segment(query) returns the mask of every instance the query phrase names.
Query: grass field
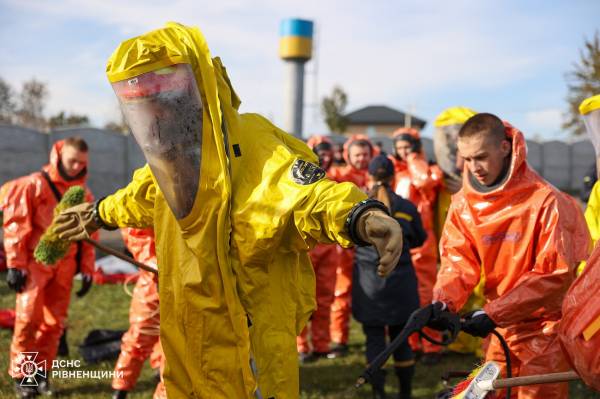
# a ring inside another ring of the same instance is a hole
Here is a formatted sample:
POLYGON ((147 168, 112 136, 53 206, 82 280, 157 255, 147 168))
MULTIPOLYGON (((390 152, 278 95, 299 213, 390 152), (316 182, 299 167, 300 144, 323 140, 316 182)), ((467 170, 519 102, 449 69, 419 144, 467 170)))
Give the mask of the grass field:
MULTIPOLYGON (((320 398, 340 399, 345 398, 371 398, 369 386, 357 391, 353 388, 353 384, 365 364, 362 349, 364 338, 359 326, 354 322, 351 333, 351 350, 349 356, 334 360, 323 359, 301 368, 301 398, 307 399, 320 398)), ((128 315, 129 299, 121 285, 94 286, 91 291, 85 298, 79 299, 73 296, 68 321, 69 328, 68 339, 71 354, 70 359, 79 359, 78 346, 90 330, 98 328, 115 329, 126 329, 128 325, 128 315)), ((474 357, 458 355, 447 355, 439 365, 428 367, 418 364, 415 379, 414 398, 432 398, 442 387, 440 376, 445 370, 470 370, 477 361, 474 357)), ((95 398, 110 397, 110 380, 72 379, 58 379, 52 381, 54 387, 61 397, 76 398, 95 398)), ((8 352, 12 331, 0 329, 0 398, 14 397, 12 381, 5 371, 8 367, 8 352)), ((156 382, 151 368, 146 365, 131 398, 150 398, 156 382)), ((0 273, 0 308, 14 308, 14 295, 4 283, 5 275, 0 273)), ((581 399, 600 398, 600 394, 596 394, 588 390, 580 383, 571 383, 571 398, 581 399)), ((80 370, 96 370, 111 371, 114 365, 111 361, 92 366, 83 364, 80 370)), ((388 376, 388 391, 392 393, 397 392, 395 376, 391 372, 388 376)))

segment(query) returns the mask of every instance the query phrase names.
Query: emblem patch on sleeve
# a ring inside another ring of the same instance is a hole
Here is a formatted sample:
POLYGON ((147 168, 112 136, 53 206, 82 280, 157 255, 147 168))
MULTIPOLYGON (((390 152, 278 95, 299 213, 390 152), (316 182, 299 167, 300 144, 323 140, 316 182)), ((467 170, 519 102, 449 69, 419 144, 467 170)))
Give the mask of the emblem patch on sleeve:
POLYGON ((293 165, 291 171, 291 176, 293 181, 298 184, 303 185, 308 185, 316 182, 320 180, 326 176, 326 172, 318 166, 312 163, 302 160, 296 160, 293 165))

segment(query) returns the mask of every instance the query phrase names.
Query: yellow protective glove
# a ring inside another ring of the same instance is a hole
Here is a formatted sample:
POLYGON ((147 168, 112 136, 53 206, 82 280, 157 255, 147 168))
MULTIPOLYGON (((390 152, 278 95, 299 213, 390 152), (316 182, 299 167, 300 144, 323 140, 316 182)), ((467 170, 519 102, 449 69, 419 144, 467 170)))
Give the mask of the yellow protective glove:
POLYGON ((61 240, 78 241, 90 238, 91 234, 101 227, 96 221, 94 216, 95 208, 94 203, 83 203, 67 209, 58 215, 54 222, 54 231, 61 240))
POLYGON ((380 209, 369 209, 362 214, 358 220, 357 225, 357 231, 361 239, 371 244, 376 248, 380 258, 380 264, 378 265, 377 272, 380 277, 385 277, 396 267, 402 254, 403 242, 403 234, 399 223, 380 209))

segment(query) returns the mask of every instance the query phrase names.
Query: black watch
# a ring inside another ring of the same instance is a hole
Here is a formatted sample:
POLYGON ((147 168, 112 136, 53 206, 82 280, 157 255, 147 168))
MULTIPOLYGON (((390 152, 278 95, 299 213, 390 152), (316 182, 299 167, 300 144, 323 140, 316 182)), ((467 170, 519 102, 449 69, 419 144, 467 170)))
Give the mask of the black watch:
POLYGON ((111 231, 114 230, 118 229, 118 226, 113 226, 109 225, 106 223, 104 221, 101 217, 99 211, 99 206, 102 201, 106 197, 103 197, 95 202, 93 207, 92 216, 94 223, 100 227, 100 228, 111 231))
POLYGON ((351 210, 346 220, 345 225, 346 230, 348 233, 352 242, 358 246, 367 246, 372 244, 361 239, 357 231, 358 227, 357 223, 361 215, 366 211, 370 209, 379 209, 389 215, 389 210, 386 205, 379 201, 374 199, 366 199, 356 204, 351 210))

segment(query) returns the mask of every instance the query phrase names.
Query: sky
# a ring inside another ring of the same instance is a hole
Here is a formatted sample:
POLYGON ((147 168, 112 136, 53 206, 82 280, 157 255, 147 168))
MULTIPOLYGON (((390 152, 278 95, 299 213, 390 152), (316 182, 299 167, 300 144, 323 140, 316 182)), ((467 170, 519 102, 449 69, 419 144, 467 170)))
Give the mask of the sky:
POLYGON ((431 136, 433 120, 445 108, 458 105, 470 107, 480 112, 492 112, 520 128, 528 138, 565 139, 570 135, 560 127, 566 108, 567 83, 564 75, 572 69, 586 38, 591 38, 600 28, 600 0, 546 1, 492 1, 470 0, 436 1, 407 0, 371 1, 345 0, 290 1, 282 0, 221 0, 217 1, 191 0, 155 1, 151 0, 0 0, 0 76, 18 92, 23 82, 34 77, 48 84, 50 96, 45 112, 47 117, 62 111, 88 115, 95 127, 120 118, 116 99, 104 74, 107 59, 121 41, 158 28, 169 20, 199 27, 205 35, 213 56, 220 56, 242 101, 241 111, 261 113, 277 124, 283 124, 285 63, 278 58, 279 24, 283 19, 296 17, 315 21, 315 47, 313 59, 306 64, 304 135, 328 133, 319 109, 321 98, 329 94, 335 85, 340 85, 349 96, 348 112, 370 105, 386 105, 403 111, 407 110, 429 122, 423 134, 431 136))

